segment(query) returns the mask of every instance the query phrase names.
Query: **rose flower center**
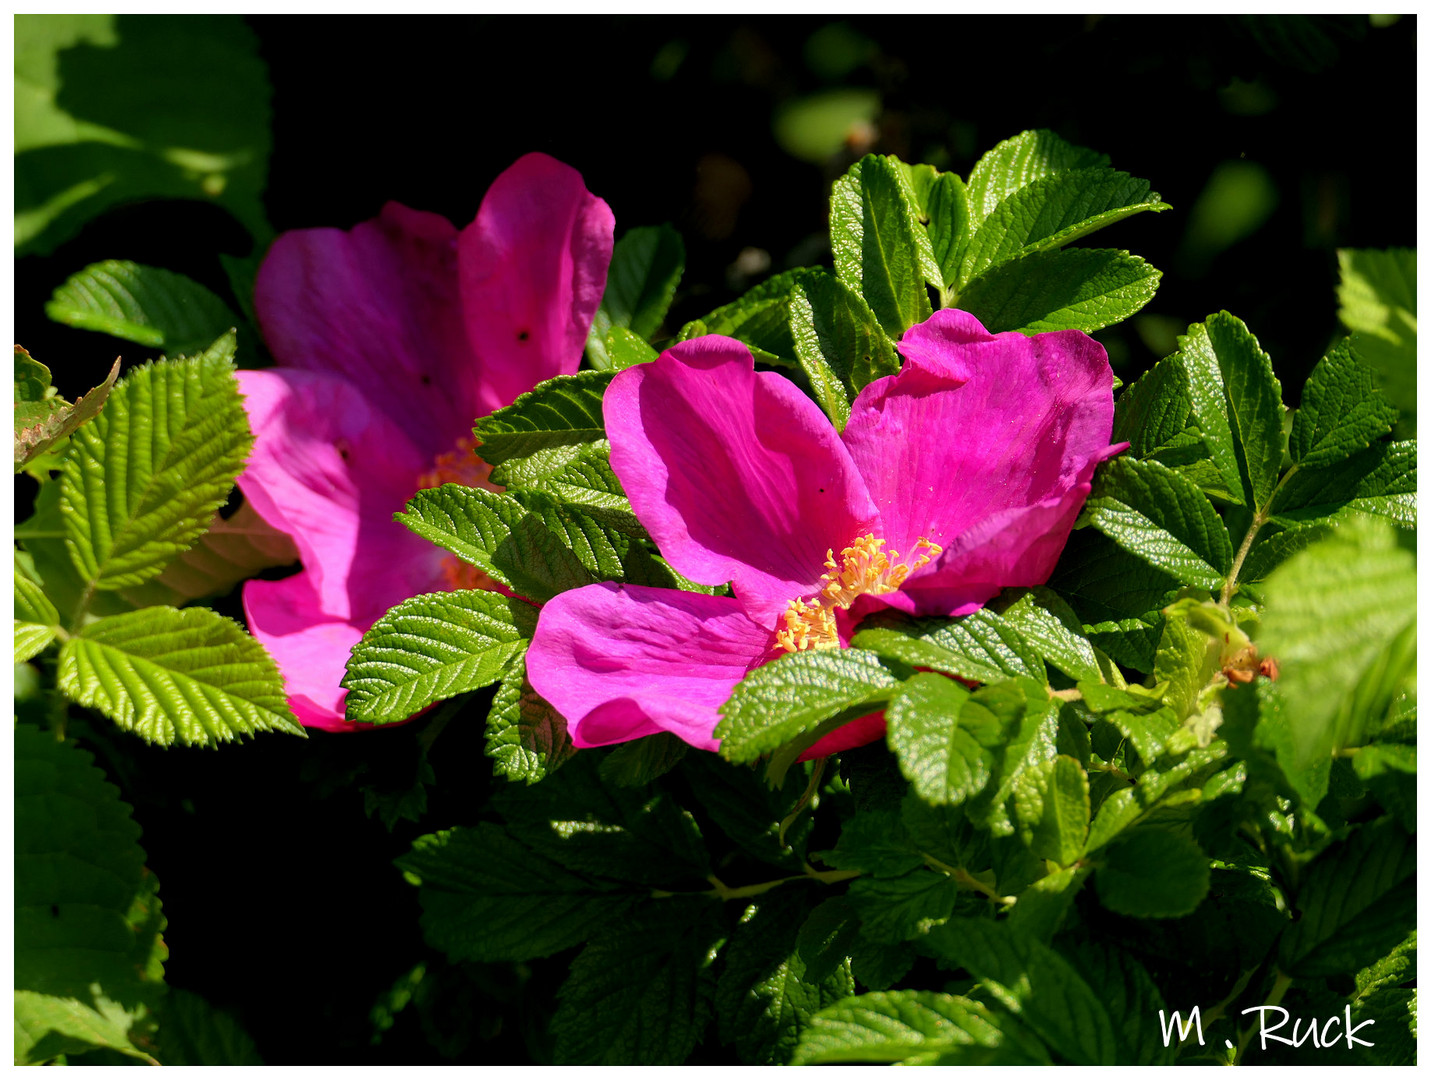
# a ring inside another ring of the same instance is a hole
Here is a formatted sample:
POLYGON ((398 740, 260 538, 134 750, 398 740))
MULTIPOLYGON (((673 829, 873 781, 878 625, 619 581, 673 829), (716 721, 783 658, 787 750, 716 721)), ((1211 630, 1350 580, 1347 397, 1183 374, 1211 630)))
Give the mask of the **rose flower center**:
POLYGON ((791 601, 782 617, 784 628, 777 631, 776 643, 786 651, 840 648, 835 613, 837 609, 848 609, 859 596, 888 594, 898 590, 910 573, 926 565, 943 551, 940 546, 922 537, 916 542, 913 563, 901 562, 897 550, 883 551, 886 541, 868 533, 843 549, 837 565, 833 549, 828 550, 819 594, 810 601, 797 598, 791 601))
MULTIPOLYGON (((459 439, 454 449, 437 455, 430 470, 419 477, 417 483, 418 489, 434 488, 446 483, 451 483, 494 491, 502 490, 488 480, 493 467, 476 456, 474 451, 479 442, 471 435, 459 439)), ((442 564, 443 574, 449 589, 492 589, 496 583, 480 569, 452 555, 446 555, 442 564)))

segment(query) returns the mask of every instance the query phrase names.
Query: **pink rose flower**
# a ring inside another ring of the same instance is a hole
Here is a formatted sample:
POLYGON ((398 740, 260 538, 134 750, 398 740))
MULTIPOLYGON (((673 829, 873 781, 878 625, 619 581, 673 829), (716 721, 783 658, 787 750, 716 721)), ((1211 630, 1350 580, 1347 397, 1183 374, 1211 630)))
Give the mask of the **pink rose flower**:
MULTIPOLYGON (((968 313, 946 308, 907 332, 898 346, 906 361, 900 373, 872 382, 858 394, 842 434, 795 385, 776 373, 757 373, 746 345, 712 335, 677 344, 653 363, 628 369, 614 378, 603 403, 612 464, 637 514, 670 564, 689 579, 709 585, 731 582, 733 597, 604 583, 562 593, 544 606, 526 660, 531 684, 565 716, 576 747, 599 747, 667 730, 697 748, 715 750, 718 710, 744 675, 789 650, 844 647, 861 617, 885 606, 916 615, 958 616, 975 610, 1005 587, 1042 584, 1051 573, 1088 493, 1095 466, 1127 444, 1109 445, 1113 417, 1112 374, 1103 347, 1081 332, 990 334, 968 313)), ((806 756, 827 754, 877 738, 884 724, 878 715, 847 725, 819 742, 806 756)))
POLYGON ((447 481, 483 483, 488 470, 472 453, 471 423, 546 379, 577 370, 593 315, 601 300, 613 245, 614 218, 605 202, 589 193, 575 169, 535 152, 521 158, 494 181, 473 223, 460 231, 444 218, 389 202, 377 218, 348 231, 326 228, 286 232, 274 242, 256 278, 255 306, 263 334, 281 367, 238 374, 256 445, 238 485, 261 517, 294 538, 304 569, 285 580, 246 582, 242 597, 250 628, 274 657, 284 677, 290 705, 303 725, 345 731, 342 681, 349 650, 388 608, 419 593, 487 584, 479 574, 392 520, 416 490, 447 481))

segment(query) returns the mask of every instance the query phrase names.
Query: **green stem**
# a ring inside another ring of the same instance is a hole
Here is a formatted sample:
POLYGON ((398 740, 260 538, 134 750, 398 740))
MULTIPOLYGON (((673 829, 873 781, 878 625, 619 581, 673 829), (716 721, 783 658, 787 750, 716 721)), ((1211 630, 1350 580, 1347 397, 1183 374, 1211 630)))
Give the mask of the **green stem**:
MULTIPOLYGON (((1294 979, 1278 970, 1274 984, 1264 1004, 1269 1007, 1279 1005, 1287 990, 1291 985, 1294 979)), ((1246 1047, 1254 1032, 1254 1026, 1250 1026, 1240 1033, 1233 1064, 1240 1064, 1246 1047)))
POLYGON ((727 885, 713 874, 706 879, 714 885, 712 889, 694 892, 653 889, 650 895, 654 898, 669 898, 679 896, 705 895, 715 897, 723 901, 748 898, 761 895, 779 886, 793 881, 814 880, 826 884, 832 884, 858 877, 861 871, 853 870, 835 870, 822 872, 810 870, 805 873, 734 888, 727 885))
POLYGON ((1271 507, 1277 495, 1290 478, 1298 471, 1299 466, 1294 463, 1282 477, 1264 504, 1255 511, 1252 521, 1237 552, 1231 569, 1224 584, 1219 602, 1225 607, 1236 591, 1238 576, 1247 557, 1257 534, 1270 518, 1271 507))
POLYGON ((826 764, 827 758, 818 758, 805 790, 793 810, 781 822, 778 829, 778 843, 783 849, 786 845, 785 840, 787 832, 805 808, 814 798, 826 764))

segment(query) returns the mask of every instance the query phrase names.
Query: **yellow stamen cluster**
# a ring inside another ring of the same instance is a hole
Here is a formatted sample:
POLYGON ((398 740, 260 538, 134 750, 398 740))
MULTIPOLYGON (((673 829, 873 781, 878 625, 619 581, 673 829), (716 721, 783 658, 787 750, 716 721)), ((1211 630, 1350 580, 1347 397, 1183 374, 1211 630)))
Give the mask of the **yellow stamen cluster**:
POLYGON ((819 595, 811 603, 801 599, 792 600, 782 617, 784 628, 777 631, 776 643, 787 651, 839 648, 839 640, 835 609, 848 609, 860 595, 880 595, 897 591, 912 572, 926 565, 943 551, 940 546, 922 537, 917 541, 913 563, 898 562, 899 552, 884 552, 885 540, 868 533, 843 549, 838 564, 832 548, 828 552, 819 595))

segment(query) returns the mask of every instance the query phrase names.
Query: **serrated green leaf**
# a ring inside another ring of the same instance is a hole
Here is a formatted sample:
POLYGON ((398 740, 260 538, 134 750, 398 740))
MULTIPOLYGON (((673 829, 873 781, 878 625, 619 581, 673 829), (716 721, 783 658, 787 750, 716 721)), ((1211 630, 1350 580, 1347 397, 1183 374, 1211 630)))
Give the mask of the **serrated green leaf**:
POLYGON ((757 766, 736 767, 712 754, 690 754, 683 760, 680 777, 688 784, 703 813, 720 828, 728 841, 753 858, 791 872, 803 871, 804 842, 810 831, 811 815, 801 815, 781 836, 781 823, 791 815, 801 795, 801 784, 791 783, 774 789, 764 781, 757 766))
POLYGON ((735 689, 720 710, 722 718, 715 731, 723 758, 736 763, 746 762, 777 749, 839 716, 848 719, 876 711, 887 701, 898 681, 876 654, 857 649, 803 651, 786 654, 750 673, 735 689))
POLYGON ((924 865, 924 858, 914 847, 896 812, 890 811, 866 811, 857 813, 843 824, 838 844, 833 850, 819 853, 820 860, 833 868, 855 870, 883 877, 900 876, 924 865))
POLYGON ((1005 197, 979 225, 967 247, 957 278, 961 290, 992 267, 1030 253, 1056 249, 1117 221, 1144 211, 1160 212, 1169 208, 1144 180, 1104 167, 1065 170, 1036 180, 1005 197))
POLYGON ((918 869, 896 878, 860 877, 851 882, 847 897, 860 916, 862 937, 873 943, 890 945, 920 937, 931 927, 949 918, 953 912, 959 895, 958 883, 947 874, 926 869, 918 869))
POLYGON ((14 632, 15 664, 23 663, 38 654, 55 639, 59 631, 60 615, 38 584, 22 571, 17 554, 14 576, 14 632))
MULTIPOLYGON (((1153 669, 1155 685, 1166 684, 1163 697, 1178 722, 1192 714, 1202 693, 1222 667, 1220 642, 1203 630, 1190 624, 1187 613, 1174 606, 1168 610, 1153 669)), ((1151 761, 1161 747, 1163 731, 1154 733, 1158 747, 1137 745, 1138 754, 1146 761, 1151 761)))
POLYGON ((112 394, 109 407, 76 433, 59 484, 67 547, 79 571, 100 591, 136 585, 159 574, 176 555, 193 544, 225 501, 253 443, 232 366, 233 337, 227 334, 199 358, 162 362, 132 370, 112 394))
POLYGON ((1003 726, 993 714, 981 709, 970 710, 967 717, 961 715, 970 693, 953 679, 931 674, 917 674, 900 688, 886 708, 889 743, 899 758, 901 770, 922 799, 936 805, 958 805, 984 788, 993 775, 995 755, 1004 738, 1003 726))
POLYGON ((1417 313, 1416 250, 1393 247, 1385 250, 1340 249, 1337 254, 1342 278, 1338 287, 1339 318, 1353 334, 1353 343, 1361 355, 1377 371, 1393 404, 1406 412, 1416 411, 1416 354, 1417 313))
POLYGON ((1355 829, 1349 837, 1320 854, 1308 870, 1295 900, 1300 917, 1283 935, 1278 956, 1279 968, 1293 977, 1302 978, 1351 973, 1381 957, 1415 927, 1415 844, 1395 822, 1384 819, 1355 829))
POLYGON ((1239 584, 1254 583, 1262 580, 1289 558, 1313 544, 1330 536, 1333 530, 1330 524, 1315 523, 1300 527, 1293 527, 1273 532, 1265 529, 1259 533, 1253 546, 1238 575, 1239 584))
POLYGON ((854 981, 843 958, 819 980, 812 977, 796 944, 797 930, 809 912, 809 897, 793 890, 778 890, 760 897, 737 927, 723 953, 725 965, 716 988, 716 1005, 723 1042, 733 1044, 745 1064, 774 1065, 788 1063, 813 1014, 854 993, 854 981))
POLYGON ((164 927, 155 878, 144 866, 145 856, 138 843, 140 831, 117 790, 93 764, 92 754, 23 723, 15 728, 14 876, 15 898, 15 1063, 38 1063, 101 1046, 153 1063, 151 1012, 163 993, 164 927))
POLYGON ((59 655, 58 686, 71 700, 99 711, 151 743, 213 746, 261 731, 280 731, 303 735, 286 702, 282 678, 268 653, 236 623, 205 608, 178 609, 154 607, 93 621, 65 643, 59 655))
POLYGON ((572 962, 570 975, 558 994, 559 1004, 551 1026, 556 1062, 561 1065, 677 1065, 683 1063, 700 1039, 710 1014, 708 979, 703 962, 720 934, 715 901, 707 899, 673 899, 644 907, 632 920, 609 923, 572 962))
POLYGON ((627 231, 614 247, 600 310, 612 326, 627 327, 641 338, 649 340, 660 327, 683 271, 685 256, 683 243, 679 233, 669 223, 658 226, 638 227, 627 231))
POLYGON ((848 419, 850 404, 858 392, 872 380, 897 373, 901 363, 894 346, 863 299, 838 279, 818 273, 796 286, 791 296, 790 325, 797 357, 820 404, 839 431, 848 419))
POLYGON ((260 196, 265 185, 270 147, 268 78, 255 35, 236 15, 162 16, 133 22, 121 16, 93 15, 26 15, 15 24, 15 240, 17 253, 47 254, 100 212, 123 202, 154 198, 191 199, 222 206, 255 236, 269 232, 260 196))
POLYGON ((866 619, 852 642, 858 648, 864 648, 913 666, 925 667, 974 682, 993 683, 1020 676, 1044 680, 1045 674, 1039 655, 1010 623, 989 609, 980 609, 968 615, 957 618, 913 618, 892 612, 880 612, 866 619))
POLYGON ((586 344, 587 355, 598 370, 620 371, 637 364, 651 362, 658 357, 657 350, 629 328, 622 326, 608 326, 603 332, 594 321, 586 344))
POLYGON ((1273 372, 1271 361, 1242 321, 1224 311, 1208 317, 1203 323, 1190 326, 1186 335, 1180 336, 1178 357, 1188 372, 1193 411, 1211 455, 1236 503, 1257 507, 1264 506, 1276 486, 1286 443, 1280 385, 1273 372))
POLYGON ((546 451, 592 443, 605 437, 602 399, 614 373, 586 371, 571 375, 558 376, 519 396, 513 403, 478 420, 473 430, 478 443, 477 454, 490 465, 497 466, 546 451))
POLYGON ((1177 728, 1177 722, 1170 708, 1163 706, 1158 698, 1127 692, 1114 687, 1092 682, 1080 682, 1078 687, 1082 695, 1084 705, 1092 712, 1113 724, 1123 736, 1129 739, 1145 762, 1150 763, 1161 753, 1168 738, 1177 728))
POLYGON ((1091 823, 1085 853, 1090 855, 1095 853, 1157 806, 1164 797, 1184 790, 1183 786, 1202 770, 1220 763, 1229 753, 1226 742, 1219 740, 1206 747, 1194 749, 1175 765, 1159 770, 1149 769, 1140 774, 1135 785, 1122 787, 1106 797, 1099 806, 1091 823))
POLYGON ((857 911, 847 898, 840 896, 822 901, 813 909, 800 927, 796 941, 796 953, 805 966, 805 977, 808 982, 821 983, 845 964, 858 931, 859 920, 857 911))
POLYGON ((831 197, 830 232, 836 272, 840 280, 865 300, 888 336, 896 340, 910 327, 930 317, 931 309, 925 281, 941 278, 927 233, 919 226, 909 186, 894 159, 868 154, 834 184, 831 197))
POLYGON ((1288 473, 1272 501, 1272 522, 1286 526, 1317 522, 1332 517, 1368 516, 1383 518, 1405 528, 1415 528, 1417 504, 1416 442, 1408 441, 1375 444, 1341 461, 1323 468, 1307 468, 1288 473))
POLYGON ((1039 587, 1033 589, 1007 591, 995 605, 1005 624, 1017 632, 1035 655, 1040 655, 1075 680, 1090 679, 1103 680, 1103 672, 1094 648, 1083 633, 1081 622, 1066 601, 1050 589, 1039 587))
POLYGON ((96 416, 106 402, 119 374, 120 362, 117 358, 104 381, 71 405, 57 396, 45 396, 42 390, 38 397, 21 396, 34 394, 39 380, 33 373, 34 367, 44 371, 45 386, 48 386, 48 370, 33 360, 20 347, 16 346, 15 459, 16 472, 20 471, 72 434, 82 425, 96 416))
POLYGON ((1196 585, 1211 590, 1220 588, 1233 562, 1232 544, 1221 518, 1203 493, 1194 484, 1159 462, 1120 458, 1108 462, 1100 469, 1085 509, 1091 524, 1126 550, 1185 585, 1196 585))
POLYGON ((87 266, 56 289, 44 311, 54 321, 76 328, 100 332, 165 351, 172 355, 189 355, 202 351, 239 322, 223 301, 201 285, 180 274, 127 261, 109 260, 87 266))
POLYGON ((1141 828, 1124 834, 1103 853, 1095 877, 1095 885, 1103 906, 1117 913, 1138 918, 1173 918, 1192 913, 1207 894, 1211 876, 1208 858, 1194 841, 1167 829, 1141 828))
POLYGON ((738 299, 683 327, 676 341, 684 341, 696 336, 715 334, 733 337, 748 345, 757 361, 772 364, 794 366, 798 364, 789 322, 791 298, 795 288, 822 271, 811 268, 797 268, 777 275, 748 291, 738 299))
POLYGON ((1068 867, 1082 852, 1087 835, 1090 815, 1088 777, 1078 762, 1072 758, 1061 755, 1051 761, 1041 762, 1022 771, 1012 784, 1016 816, 1021 836, 1035 856, 1068 867))
POLYGON ((871 993, 846 999, 817 1013, 801 1036, 792 1064, 894 1063, 945 1055, 968 1054, 970 1064, 979 1063, 978 1050, 996 1051, 1006 1041, 994 1015, 981 1003, 953 995, 917 990, 871 993))
POLYGON ((634 537, 644 537, 646 533, 632 510, 624 491, 610 464, 609 445, 604 441, 581 447, 574 456, 559 467, 530 483, 530 490, 544 492, 559 502, 577 507, 601 523, 634 537))
POLYGON ((520 780, 533 785, 556 770, 574 754, 564 719, 549 703, 532 689, 526 678, 524 653, 511 661, 494 697, 486 723, 485 752, 494 761, 494 771, 513 781, 520 780))
POLYGON ((963 181, 954 173, 942 173, 932 182, 924 199, 922 210, 926 219, 933 255, 940 272, 939 281, 935 282, 943 291, 954 285, 971 232, 972 225, 968 191, 963 181))
POLYGON ((956 918, 935 929, 926 940, 932 949, 970 971, 997 1002, 1016 1016, 1064 1059, 1078 1065, 1109 1065, 1117 1063, 1120 1055, 1116 1027, 1103 1001, 1071 964, 1054 949, 1004 923, 998 924, 982 919, 956 918))
POLYGON ((160 1011, 158 1056, 166 1066, 198 1065, 251 1066, 265 1064, 254 1042, 230 1013, 216 1008, 199 995, 177 988, 169 988, 160 1011))
POLYGON ((1066 142, 1050 130, 1038 129, 1025 131, 998 144, 982 156, 971 171, 968 182, 968 194, 972 218, 977 223, 983 221, 1003 199, 1038 179, 1066 170, 1107 166, 1110 160, 1104 155, 1066 142))
POLYGON ((421 924, 425 940, 455 961, 522 961, 547 956, 584 942, 609 921, 618 920, 650 890, 574 873, 529 848, 496 824, 482 823, 475 827, 448 830, 418 838, 411 851, 394 862, 420 885, 421 924))
POLYGON ((1362 745, 1379 728, 1404 681, 1414 686, 1415 658, 1415 561, 1411 553, 1397 546, 1393 529, 1382 523, 1350 523, 1295 556, 1268 577, 1265 585, 1266 605, 1257 640, 1262 654, 1275 657, 1280 667, 1279 689, 1297 723, 1292 727, 1296 762, 1302 768, 1340 749, 1362 745))
POLYGON ((959 296, 958 305, 976 316, 991 333, 1016 330, 1029 334, 1070 329, 1091 332, 1132 316, 1154 297, 1162 273, 1127 251, 1079 248, 1032 253, 995 267, 979 277, 959 296))
POLYGON ((379 619, 353 648, 341 686, 348 691, 345 704, 347 719, 376 724, 404 721, 432 703, 498 682, 529 639, 535 624, 535 611, 524 602, 479 589, 419 595, 402 602, 379 619))
POLYGON ((1176 597, 1181 587, 1176 579, 1122 549, 1097 530, 1085 529, 1073 531, 1048 586, 1067 599, 1080 618, 1091 643, 1119 662, 1144 672, 1152 672, 1155 653, 1162 629, 1161 609, 1176 597))
POLYGON ((1154 458, 1173 468, 1186 465, 1208 454, 1193 414, 1187 372, 1178 356, 1174 355, 1157 363, 1120 394, 1116 400, 1112 442, 1126 441, 1130 443, 1129 455, 1138 459, 1154 458))
POLYGON ((1397 417, 1396 411, 1376 389, 1372 371, 1360 361, 1350 342, 1345 339, 1335 345, 1313 370, 1303 390, 1302 401, 1294 416, 1288 446, 1292 461, 1306 467, 1323 466, 1337 462, 1367 447, 1390 432, 1397 417))

